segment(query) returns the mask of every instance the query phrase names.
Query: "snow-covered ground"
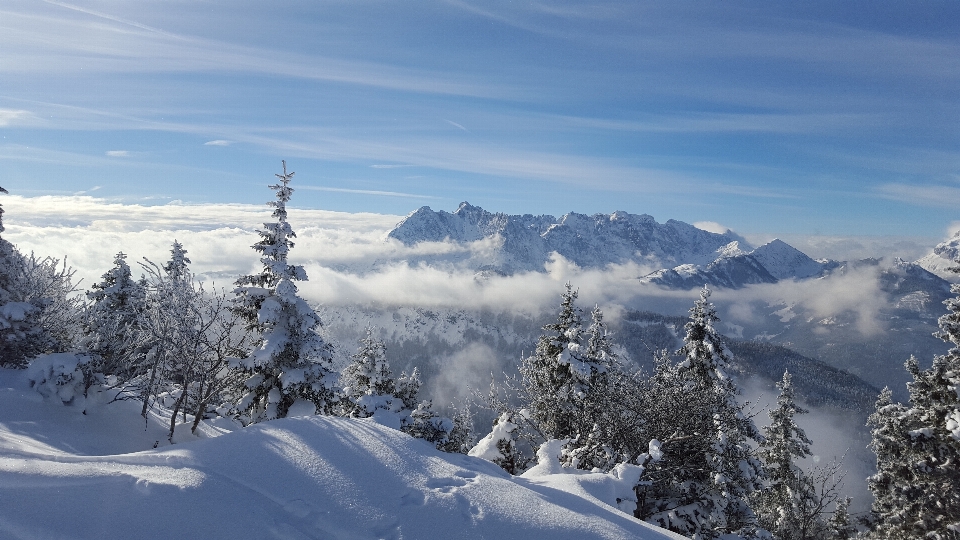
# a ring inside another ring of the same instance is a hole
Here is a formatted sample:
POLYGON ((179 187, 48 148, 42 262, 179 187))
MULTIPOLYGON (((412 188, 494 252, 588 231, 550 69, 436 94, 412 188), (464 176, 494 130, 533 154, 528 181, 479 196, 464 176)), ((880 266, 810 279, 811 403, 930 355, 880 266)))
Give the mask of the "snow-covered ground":
POLYGON ((617 481, 608 474, 543 474, 512 477, 493 464, 477 458, 441 453, 428 444, 372 421, 313 416, 276 420, 240 430, 204 424, 200 438, 178 433, 177 444, 168 444, 161 417, 144 422, 135 403, 86 403, 85 409, 48 402, 30 388, 23 371, 0 370, 0 538, 29 539, 117 538, 158 539, 178 538, 375 539, 463 538, 536 539, 632 538, 644 540, 682 538, 638 521, 613 507, 617 481))

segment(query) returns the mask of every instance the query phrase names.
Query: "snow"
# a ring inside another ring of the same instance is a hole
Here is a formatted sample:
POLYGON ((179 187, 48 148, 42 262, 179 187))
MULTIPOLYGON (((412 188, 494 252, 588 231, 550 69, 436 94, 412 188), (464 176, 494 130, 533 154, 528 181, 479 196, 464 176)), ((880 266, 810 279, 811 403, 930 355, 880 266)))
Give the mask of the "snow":
POLYGON ((36 309, 35 305, 25 302, 10 302, 0 306, 0 324, 2 324, 4 328, 10 327, 9 321, 24 321, 29 313, 30 313, 36 309))
POLYGON ((956 440, 960 441, 960 410, 955 410, 946 418, 946 428, 952 438, 956 440))
POLYGON ((517 428, 516 424, 510 422, 510 417, 509 413, 503 413, 489 434, 480 439, 477 443, 468 453, 468 455, 486 460, 492 462, 496 459, 500 459, 504 458, 503 454, 497 446, 500 440, 510 441, 513 439, 512 432, 517 428))
POLYGON ((755 249, 751 254, 769 273, 779 280, 794 278, 800 279, 815 276, 823 271, 824 265, 812 259, 803 253, 782 241, 776 239, 755 249))
POLYGON ((223 422, 202 422, 198 438, 182 425, 173 445, 167 443, 163 417, 144 421, 135 402, 107 403, 104 394, 89 397, 82 408, 46 399, 30 388, 25 371, 0 370, 0 529, 0 538, 266 538, 285 539, 466 538, 629 538, 649 540, 681 537, 640 522, 612 506, 610 498, 622 493, 635 470, 625 470, 620 477, 590 472, 584 475, 556 474, 513 478, 495 465, 477 458, 439 452, 429 444, 371 420, 308 416, 269 421, 241 429, 223 422))

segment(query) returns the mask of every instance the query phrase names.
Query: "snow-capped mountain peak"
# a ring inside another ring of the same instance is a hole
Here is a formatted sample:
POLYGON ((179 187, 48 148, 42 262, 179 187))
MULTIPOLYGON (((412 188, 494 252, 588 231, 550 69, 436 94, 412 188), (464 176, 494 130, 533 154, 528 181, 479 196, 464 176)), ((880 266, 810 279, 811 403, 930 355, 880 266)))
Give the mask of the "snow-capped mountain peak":
POLYGON ((933 250, 933 252, 917 260, 916 264, 930 272, 939 276, 947 280, 956 282, 960 277, 957 273, 951 271, 950 269, 958 266, 957 262, 960 257, 960 230, 954 236, 938 244, 933 250))
POLYGON ((779 280, 792 278, 801 279, 810 277, 820 274, 824 268, 824 264, 816 261, 790 245, 778 239, 774 240, 755 249, 751 254, 769 273, 779 280))
POLYGON ((494 214, 464 201, 453 214, 424 207, 412 213, 387 234, 409 246, 421 242, 437 242, 446 240, 463 243, 499 236, 503 240, 495 264, 505 271, 542 271, 551 253, 555 252, 582 267, 599 267, 631 261, 654 260, 670 265, 690 263, 705 264, 716 258, 718 250, 738 240, 734 235, 708 232, 683 222, 671 220, 661 224, 648 214, 636 215, 621 210, 608 214, 589 215, 572 212, 558 218, 546 216, 494 214))

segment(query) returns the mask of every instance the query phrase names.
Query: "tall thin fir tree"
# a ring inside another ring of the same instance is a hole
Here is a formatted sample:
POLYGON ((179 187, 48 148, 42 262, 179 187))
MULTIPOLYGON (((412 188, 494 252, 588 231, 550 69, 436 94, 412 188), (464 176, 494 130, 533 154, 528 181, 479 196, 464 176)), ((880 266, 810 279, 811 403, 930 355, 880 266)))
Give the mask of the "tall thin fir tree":
POLYGON ((760 444, 758 453, 764 465, 767 479, 767 489, 757 492, 754 500, 760 524, 780 540, 814 540, 829 537, 825 520, 826 506, 834 500, 820 496, 812 479, 796 462, 812 455, 810 448, 812 442, 801 427, 796 424, 794 416, 809 412, 797 405, 791 374, 785 370, 782 380, 776 386, 780 391, 776 408, 770 411, 771 424, 763 428, 764 439, 760 444))
POLYGON ((320 317, 299 295, 295 282, 308 280, 302 266, 289 264, 287 258, 296 236, 287 220, 287 205, 294 190, 288 185, 295 173, 288 173, 283 160, 283 173, 276 175, 280 182, 269 186, 276 194, 276 200, 266 203, 273 208, 274 222, 264 223, 263 229, 258 232, 261 238, 252 248, 261 254, 262 270, 257 274, 241 276, 236 282, 233 310, 247 322, 248 329, 260 336, 249 356, 237 363, 251 375, 244 384, 247 391, 237 405, 241 421, 249 423, 285 417, 291 405, 300 399, 312 402, 318 413, 329 414, 337 404, 336 375, 332 370, 332 347, 316 332, 321 325, 320 317))
POLYGON ((677 407, 664 415, 672 425, 661 425, 662 433, 650 434, 663 441, 663 458, 649 467, 650 485, 638 487, 637 517, 698 540, 714 539, 734 535, 744 538, 763 537, 769 533, 758 527, 749 500, 753 493, 762 487, 763 472, 761 464, 753 455, 749 441, 761 441, 763 437, 737 401, 738 389, 728 373, 731 357, 714 325, 718 320, 714 306, 709 302, 710 292, 705 286, 691 310, 683 346, 678 352, 683 358, 676 367, 661 365, 658 374, 668 396, 666 406, 677 407))
POLYGON ((618 394, 613 379, 623 376, 619 369, 618 356, 614 353, 606 325, 603 320, 603 311, 596 305, 591 313, 591 323, 586 332, 586 341, 580 361, 570 364, 575 387, 573 398, 576 413, 575 426, 576 438, 567 443, 563 449, 562 460, 566 465, 586 470, 598 469, 608 471, 624 459, 624 445, 617 435, 623 422, 620 406, 617 402, 618 394))

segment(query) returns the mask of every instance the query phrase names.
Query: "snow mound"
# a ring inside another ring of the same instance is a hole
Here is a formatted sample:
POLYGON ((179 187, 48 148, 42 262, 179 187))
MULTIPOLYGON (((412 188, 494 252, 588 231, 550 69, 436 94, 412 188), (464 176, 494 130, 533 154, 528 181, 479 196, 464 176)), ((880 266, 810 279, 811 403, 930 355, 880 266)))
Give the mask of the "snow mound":
MULTIPOLYGON (((313 416, 270 421, 214 437, 125 454, 85 455, 70 448, 110 447, 105 442, 84 441, 83 437, 129 439, 133 428, 122 422, 90 430, 62 428, 74 423, 109 420, 102 412, 116 406, 127 413, 134 410, 119 402, 82 415, 77 408, 45 401, 24 383, 18 388, 6 388, 14 378, 7 372, 0 380, 0 537, 25 538, 274 538, 278 539, 561 538, 627 538, 647 540, 681 537, 638 521, 596 497, 615 490, 602 478, 591 479, 597 485, 544 475, 534 479, 512 477, 493 464, 477 458, 439 452, 429 444, 370 420, 313 416), (60 432, 66 433, 67 443, 60 442, 60 432)), ((146 438, 152 438, 155 428, 148 425, 146 438)))

